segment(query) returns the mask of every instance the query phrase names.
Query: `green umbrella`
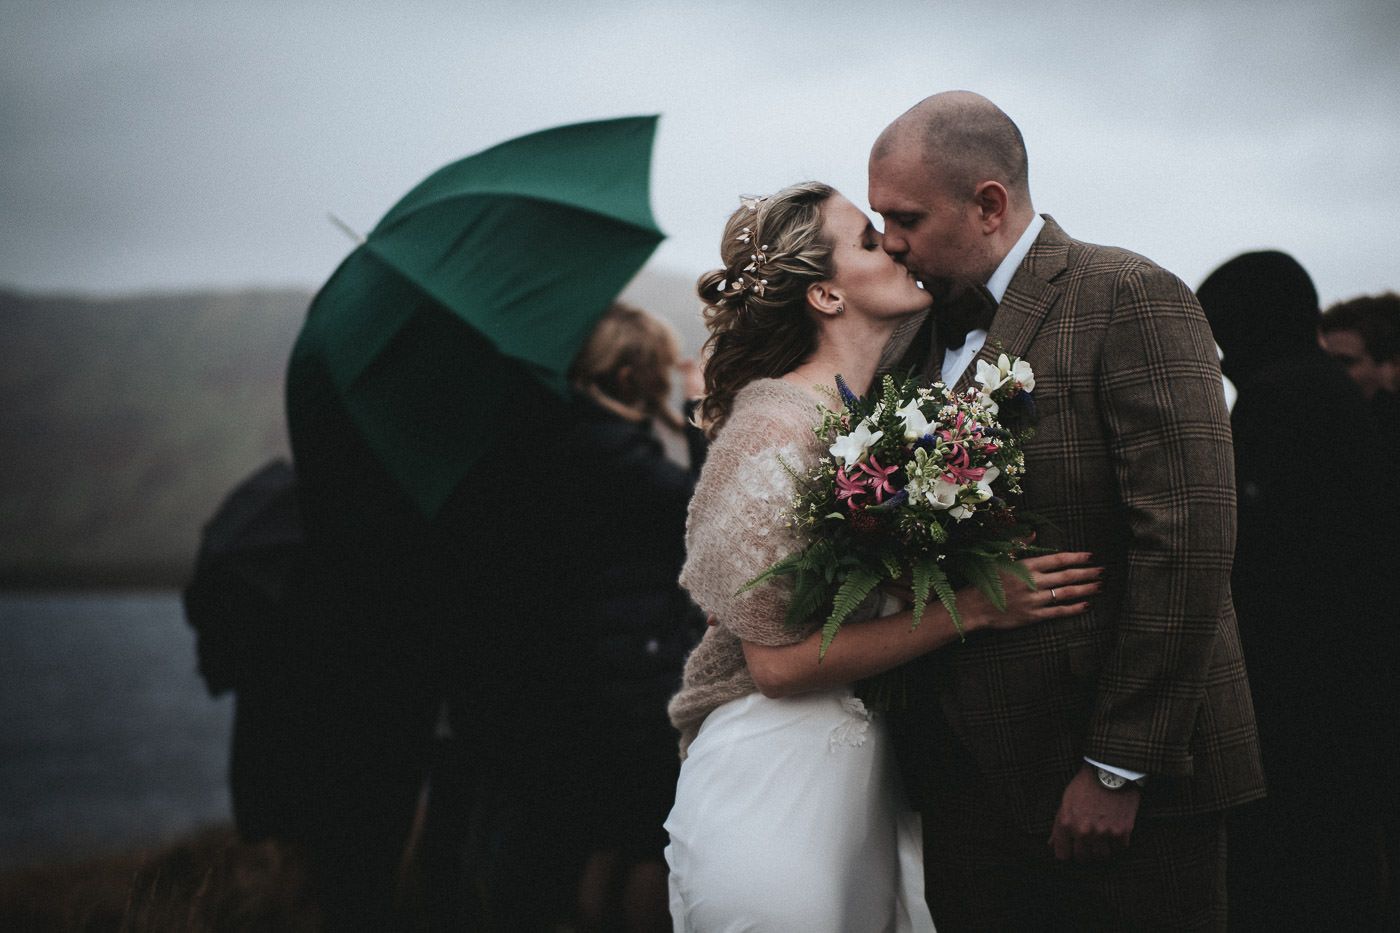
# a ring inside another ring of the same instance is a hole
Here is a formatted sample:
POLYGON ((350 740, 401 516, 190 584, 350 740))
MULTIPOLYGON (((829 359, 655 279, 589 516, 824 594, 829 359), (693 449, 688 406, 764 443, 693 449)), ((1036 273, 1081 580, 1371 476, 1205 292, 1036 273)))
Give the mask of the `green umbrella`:
POLYGON ((648 116, 583 123, 550 129, 511 140, 439 169, 397 203, 316 295, 292 355, 288 378, 289 421, 300 424, 298 381, 313 370, 327 377, 344 409, 379 462, 426 515, 435 514, 475 462, 490 449, 492 433, 501 428, 514 386, 527 377, 565 393, 567 368, 602 313, 663 239, 649 206, 649 170, 657 117, 648 116))

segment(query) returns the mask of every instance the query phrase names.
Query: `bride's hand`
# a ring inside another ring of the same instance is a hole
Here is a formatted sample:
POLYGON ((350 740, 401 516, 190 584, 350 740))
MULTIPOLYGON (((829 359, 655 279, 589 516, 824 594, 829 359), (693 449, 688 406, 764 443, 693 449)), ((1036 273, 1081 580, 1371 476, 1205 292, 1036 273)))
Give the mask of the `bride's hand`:
POLYGON ((1006 600, 1006 610, 999 610, 976 587, 966 587, 957 592, 959 612, 969 630, 1002 630, 1022 627, 1037 622, 1081 614, 1089 607, 1088 599, 1102 588, 1103 567, 1087 565, 1093 555, 1087 552, 1058 552, 1024 559, 1019 562, 1031 575, 1037 588, 1031 589, 1015 577, 1003 574, 1002 582, 1006 600))

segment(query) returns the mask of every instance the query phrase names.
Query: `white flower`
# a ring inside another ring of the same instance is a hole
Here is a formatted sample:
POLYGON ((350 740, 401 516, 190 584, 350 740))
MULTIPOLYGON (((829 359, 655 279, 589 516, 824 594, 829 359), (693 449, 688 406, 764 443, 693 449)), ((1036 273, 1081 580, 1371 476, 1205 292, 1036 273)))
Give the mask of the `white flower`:
POLYGON ((832 456, 840 461, 844 467, 850 467, 859 461, 870 447, 884 435, 882 431, 871 432, 872 424, 867 420, 863 420, 850 434, 839 436, 829 449, 832 456))
POLYGON ((917 440, 930 432, 934 426, 923 414, 919 406, 919 400, 912 400, 904 406, 896 410, 896 415, 902 419, 904 424, 904 440, 909 443, 917 440))
POLYGON ((956 510, 963 508, 957 504, 960 486, 941 478, 934 482, 932 486, 924 491, 925 500, 932 508, 940 510, 952 509, 954 517, 960 519, 967 515, 958 515, 956 510))
POLYGON ((1000 475, 1000 470, 994 466, 986 468, 981 480, 977 482, 973 494, 978 502, 985 502, 993 496, 991 485, 1000 475))
POLYGON ((984 391, 979 394, 977 402, 991 417, 996 417, 999 413, 999 404, 988 394, 984 391))
POLYGON ((1002 353, 996 365, 983 360, 977 360, 976 365, 975 381, 982 386, 982 394, 989 395, 1000 388, 1006 383, 1010 375, 1010 362, 1006 355, 1002 353))
POLYGON ((975 381, 982 385, 984 394, 989 395, 1010 381, 1028 392, 1033 391, 1035 386, 1035 380, 1032 368, 1025 360, 1016 357, 1014 361, 1004 353, 999 355, 997 362, 993 365, 983 360, 978 360, 975 381))

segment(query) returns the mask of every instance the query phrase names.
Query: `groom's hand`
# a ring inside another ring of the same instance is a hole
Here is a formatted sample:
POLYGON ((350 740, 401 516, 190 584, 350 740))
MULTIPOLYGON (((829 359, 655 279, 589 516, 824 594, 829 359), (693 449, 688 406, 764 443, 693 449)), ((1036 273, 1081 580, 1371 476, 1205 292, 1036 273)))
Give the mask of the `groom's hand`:
POLYGON ((1048 841, 1057 859, 1083 861, 1106 858, 1128 846, 1142 794, 1135 786, 1113 791, 1103 787, 1096 778, 1092 767, 1085 763, 1066 788, 1048 841))

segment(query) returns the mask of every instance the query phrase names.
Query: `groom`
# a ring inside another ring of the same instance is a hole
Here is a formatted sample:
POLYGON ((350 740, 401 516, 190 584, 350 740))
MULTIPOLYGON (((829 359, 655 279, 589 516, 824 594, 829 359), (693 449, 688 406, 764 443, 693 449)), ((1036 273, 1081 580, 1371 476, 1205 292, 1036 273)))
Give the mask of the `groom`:
POLYGON ((879 137, 870 157, 870 203, 885 220, 884 249, 912 270, 939 299, 931 313, 904 326, 885 351, 882 370, 914 369, 962 389, 970 384, 976 361, 1003 352, 1026 359, 1035 370, 1038 425, 1027 445, 1024 507, 1049 520, 1037 544, 1092 552, 1107 569, 1104 591, 1084 616, 973 640, 935 652, 910 677, 921 693, 895 727, 910 796, 925 811, 927 892, 938 929, 1224 929, 1224 809, 1264 794, 1251 704, 1229 592, 1235 525, 1230 429, 1211 332, 1192 292, 1175 277, 1135 253, 1078 242, 1031 206, 1024 142, 1015 124, 990 101, 966 91, 928 97, 896 120, 879 137))

